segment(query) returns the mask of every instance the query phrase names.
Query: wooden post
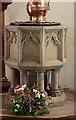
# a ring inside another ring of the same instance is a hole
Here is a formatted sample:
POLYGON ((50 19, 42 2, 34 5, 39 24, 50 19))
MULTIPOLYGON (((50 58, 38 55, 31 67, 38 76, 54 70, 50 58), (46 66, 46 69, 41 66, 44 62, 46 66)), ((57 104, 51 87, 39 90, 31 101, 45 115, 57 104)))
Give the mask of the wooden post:
POLYGON ((2 87, 2 91, 0 91, 0 92, 4 92, 5 89, 6 91, 6 86, 8 86, 7 89, 10 87, 10 83, 8 82, 6 77, 5 74, 5 69, 4 56, 4 25, 5 23, 4 12, 7 8, 8 5, 12 3, 10 2, 0 2, 0 19, 1 19, 0 23, 1 21, 0 25, 1 23, 0 29, 1 27, 0 33, 1 31, 0 45, 1 50, 0 51, 0 60, 2 61, 1 64, 2 62, 1 68, 2 66, 2 72, 1 70, 2 74, 1 72, 2 76, 0 82, 0 90, 2 87))

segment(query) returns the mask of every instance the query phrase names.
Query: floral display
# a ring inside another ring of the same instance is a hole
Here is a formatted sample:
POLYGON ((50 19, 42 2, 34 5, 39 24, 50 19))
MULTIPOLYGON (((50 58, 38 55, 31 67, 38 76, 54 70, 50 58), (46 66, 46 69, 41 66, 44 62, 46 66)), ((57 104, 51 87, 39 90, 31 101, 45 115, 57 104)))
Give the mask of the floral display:
POLYGON ((44 91, 42 91, 38 90, 37 86, 33 86, 30 90, 26 85, 27 84, 20 86, 21 85, 17 85, 11 90, 14 92, 11 92, 12 96, 13 96, 11 100, 11 107, 12 113, 18 115, 37 116, 42 115, 46 113, 49 113, 48 106, 49 105, 45 104, 48 97, 47 93, 44 91))

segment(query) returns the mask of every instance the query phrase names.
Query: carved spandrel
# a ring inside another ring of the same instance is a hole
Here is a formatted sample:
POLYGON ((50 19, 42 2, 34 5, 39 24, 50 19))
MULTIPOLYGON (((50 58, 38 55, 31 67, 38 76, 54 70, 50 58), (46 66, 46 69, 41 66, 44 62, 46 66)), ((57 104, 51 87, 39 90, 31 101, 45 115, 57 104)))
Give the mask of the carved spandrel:
POLYGON ((24 40, 28 39, 29 33, 29 31, 25 30, 27 31, 21 30, 21 39, 22 37, 21 41, 21 45, 24 41, 24 40))
POLYGON ((27 32, 22 30, 21 32, 22 34, 21 33, 22 37, 21 43, 22 45, 25 44, 27 45, 29 40, 30 40, 31 37, 31 41, 32 39, 34 43, 38 46, 39 46, 40 42, 39 36, 39 32, 37 31, 27 31, 27 32))
POLYGON ((60 45, 60 32, 58 31, 45 31, 45 37, 46 35, 45 40, 45 46, 48 46, 49 42, 51 42, 51 40, 55 43, 53 44, 60 45))
POLYGON ((7 48, 6 53, 6 58, 9 59, 13 60, 17 60, 17 32, 8 30, 5 31, 7 31, 6 44, 6 50, 7 48))
POLYGON ((11 44, 14 42, 15 44, 17 41, 17 33, 14 31, 8 31, 7 38, 8 43, 11 44))
POLYGON ((32 34, 33 39, 38 41, 38 44, 40 44, 40 40, 39 35, 40 37, 40 31, 33 31, 31 32, 32 34))

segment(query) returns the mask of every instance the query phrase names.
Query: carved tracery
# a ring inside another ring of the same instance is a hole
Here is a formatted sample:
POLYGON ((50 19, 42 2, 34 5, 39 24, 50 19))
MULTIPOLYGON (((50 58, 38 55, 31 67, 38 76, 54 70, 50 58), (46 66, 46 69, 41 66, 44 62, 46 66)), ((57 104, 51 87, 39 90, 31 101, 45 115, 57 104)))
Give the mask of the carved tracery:
POLYGON ((29 31, 27 32, 23 31, 22 34, 22 39, 21 43, 22 45, 26 44, 27 45, 31 37, 31 39, 38 47, 40 43, 40 40, 37 34, 38 34, 36 31, 34 35, 34 31, 32 32, 33 31, 29 31))
POLYGON ((49 42, 51 42, 52 39, 55 45, 60 45, 59 34, 59 32, 53 32, 55 31, 51 32, 46 33, 48 32, 46 32, 45 45, 48 46, 49 42))
POLYGON ((14 31, 9 31, 8 34, 8 43, 10 44, 14 42, 16 43, 17 41, 17 33, 14 31))

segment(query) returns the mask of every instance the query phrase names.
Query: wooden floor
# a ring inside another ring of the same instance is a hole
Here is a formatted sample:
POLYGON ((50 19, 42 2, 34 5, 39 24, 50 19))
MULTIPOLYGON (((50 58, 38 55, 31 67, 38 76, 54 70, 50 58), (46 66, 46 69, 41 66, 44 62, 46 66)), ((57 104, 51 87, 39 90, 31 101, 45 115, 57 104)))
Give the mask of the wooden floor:
POLYGON ((50 110, 50 113, 46 115, 36 117, 32 116, 34 117, 29 116, 31 117, 25 116, 20 116, 12 115, 9 108, 8 103, 6 106, 5 101, 5 100, 7 93, 4 93, 0 95, 0 98, 1 100, 1 95, 2 97, 2 104, 1 101, 0 99, 0 116, 1 117, 3 118, 0 120, 15 120, 13 119, 20 120, 40 120, 38 119, 45 120, 49 120, 47 119, 53 120, 57 119, 64 120, 66 119, 71 120, 69 119, 74 120, 75 120, 75 116, 76 114, 75 110, 76 106, 75 108, 76 104, 76 95, 72 94, 74 93, 67 92, 65 93, 67 97, 66 98, 65 102, 62 103, 52 107, 50 110))

